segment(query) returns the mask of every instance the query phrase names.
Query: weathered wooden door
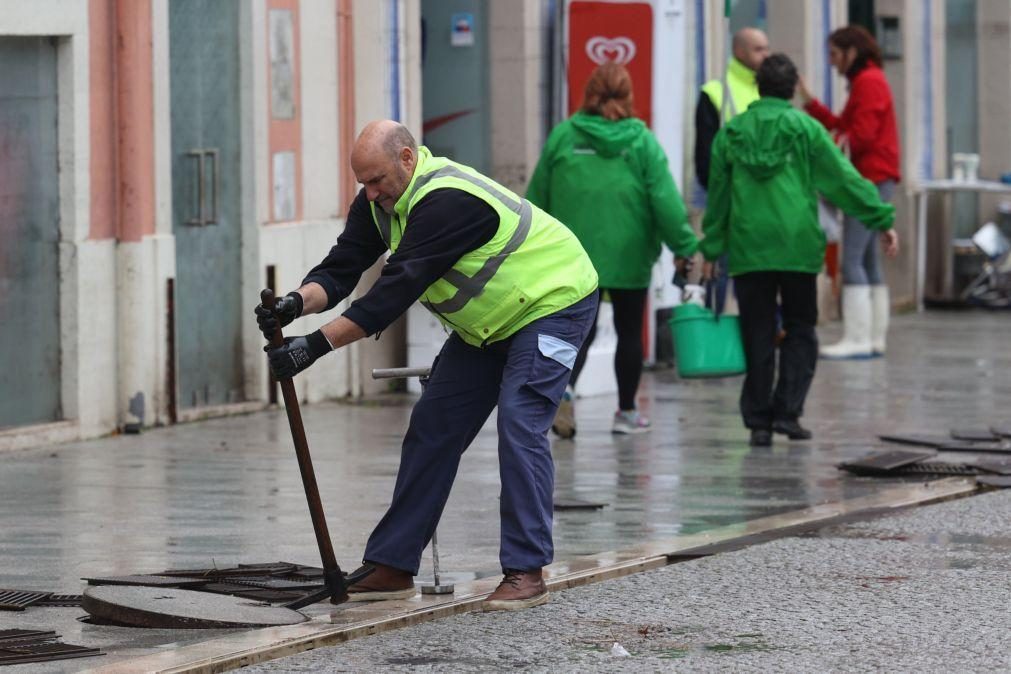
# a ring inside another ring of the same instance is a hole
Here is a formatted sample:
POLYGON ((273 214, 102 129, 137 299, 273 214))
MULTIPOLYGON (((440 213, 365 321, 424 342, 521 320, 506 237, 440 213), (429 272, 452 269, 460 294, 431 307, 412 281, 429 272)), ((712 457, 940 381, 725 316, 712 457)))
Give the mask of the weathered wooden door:
POLYGON ((45 37, 0 37, 0 427, 50 422, 61 418, 61 376, 59 302, 59 201, 57 151, 57 62, 55 41, 45 37))
POLYGON ((241 303, 240 288, 241 268, 239 86, 239 0, 170 0, 170 65, 174 233, 176 249, 176 291, 175 316, 179 405, 184 408, 238 402, 243 396, 241 322, 247 313, 241 303))

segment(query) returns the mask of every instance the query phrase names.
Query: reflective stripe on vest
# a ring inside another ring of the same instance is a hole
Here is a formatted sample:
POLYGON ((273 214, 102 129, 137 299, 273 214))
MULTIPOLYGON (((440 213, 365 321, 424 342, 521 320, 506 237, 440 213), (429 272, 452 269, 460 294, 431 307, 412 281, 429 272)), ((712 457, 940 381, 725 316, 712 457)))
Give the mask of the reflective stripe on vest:
MULTIPOLYGON (((533 215, 531 205, 524 199, 517 200, 504 193, 495 186, 452 165, 448 165, 416 178, 409 199, 433 179, 451 177, 466 181, 486 191, 519 216, 517 227, 508 241, 498 253, 489 257, 475 274, 469 277, 453 268, 443 275, 442 279, 458 289, 449 299, 434 304, 422 300, 421 304, 432 311, 442 314, 458 312, 472 299, 478 297, 509 255, 517 250, 525 240, 530 230, 533 215)), ((392 251, 392 217, 382 209, 372 206, 384 242, 392 251)))

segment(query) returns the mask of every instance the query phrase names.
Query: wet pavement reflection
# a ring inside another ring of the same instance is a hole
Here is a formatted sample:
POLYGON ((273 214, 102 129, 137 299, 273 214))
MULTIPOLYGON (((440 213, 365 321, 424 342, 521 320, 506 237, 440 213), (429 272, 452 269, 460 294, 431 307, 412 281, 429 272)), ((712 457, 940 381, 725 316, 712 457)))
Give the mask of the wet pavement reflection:
MULTIPOLYGON (((887 359, 849 362, 820 362, 804 419, 816 434, 810 442, 789 442, 778 436, 772 448, 751 449, 737 412, 740 379, 681 381, 671 369, 646 373, 640 405, 653 422, 651 433, 628 437, 611 435, 612 395, 577 400, 578 435, 572 440, 553 440, 557 496, 607 503, 603 509, 558 511, 555 520, 556 560, 611 550, 872 493, 891 481, 847 475, 834 466, 879 446, 877 432, 947 433, 950 428, 1011 422, 1011 357, 1007 350, 1008 317, 998 313, 901 315, 895 319, 887 359)), ((137 436, 121 436, 0 455, 0 588, 80 592, 82 576, 156 572, 163 569, 278 561, 319 563, 284 411, 276 410, 151 430, 137 436)), ((382 514, 392 492, 403 434, 411 408, 404 394, 378 404, 319 404, 302 410, 335 551, 343 568, 356 568, 369 532, 382 514)), ((465 455, 439 531, 441 568, 450 579, 498 574, 498 476, 495 427, 492 419, 465 455)), ((60 629, 67 641, 115 643, 122 629, 77 624, 75 609, 32 609, 23 615, 0 612, 0 628, 28 625, 60 629)), ((207 638, 209 634, 133 634, 126 645, 135 654, 152 645, 207 638)), ((430 555, 426 553, 419 581, 431 581, 430 555)))

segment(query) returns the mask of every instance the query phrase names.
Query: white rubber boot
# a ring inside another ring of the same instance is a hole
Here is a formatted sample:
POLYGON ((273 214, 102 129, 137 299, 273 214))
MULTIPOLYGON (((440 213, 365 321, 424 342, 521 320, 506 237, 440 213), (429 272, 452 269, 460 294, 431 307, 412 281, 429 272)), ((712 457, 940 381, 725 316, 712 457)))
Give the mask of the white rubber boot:
POLYGON ((826 346, 820 349, 820 357, 830 359, 864 359, 872 357, 870 336, 871 326, 871 291, 868 285, 845 285, 843 289, 843 298, 842 307, 844 330, 842 340, 832 345, 826 346))
POLYGON ((884 354, 886 350, 886 340, 891 308, 890 303, 889 290, 886 285, 871 286, 871 331, 870 335, 872 352, 876 357, 884 354))

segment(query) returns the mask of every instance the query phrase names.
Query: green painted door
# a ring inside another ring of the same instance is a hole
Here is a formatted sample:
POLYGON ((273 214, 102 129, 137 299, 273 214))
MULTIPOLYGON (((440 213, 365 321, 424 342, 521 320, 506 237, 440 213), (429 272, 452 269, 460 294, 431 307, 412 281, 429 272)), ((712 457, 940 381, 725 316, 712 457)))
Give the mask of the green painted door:
POLYGON ((239 0, 171 0, 169 5, 173 204, 173 213, 176 254, 176 290, 175 315, 179 406, 186 408, 237 402, 243 399, 241 322, 246 313, 241 305, 240 278, 241 225, 240 220, 239 47, 239 0))
POLYGON ((0 37, 0 392, 0 427, 52 422, 62 417, 60 389, 61 369, 59 311, 59 201, 57 155, 57 71, 55 42, 45 37, 0 37))

